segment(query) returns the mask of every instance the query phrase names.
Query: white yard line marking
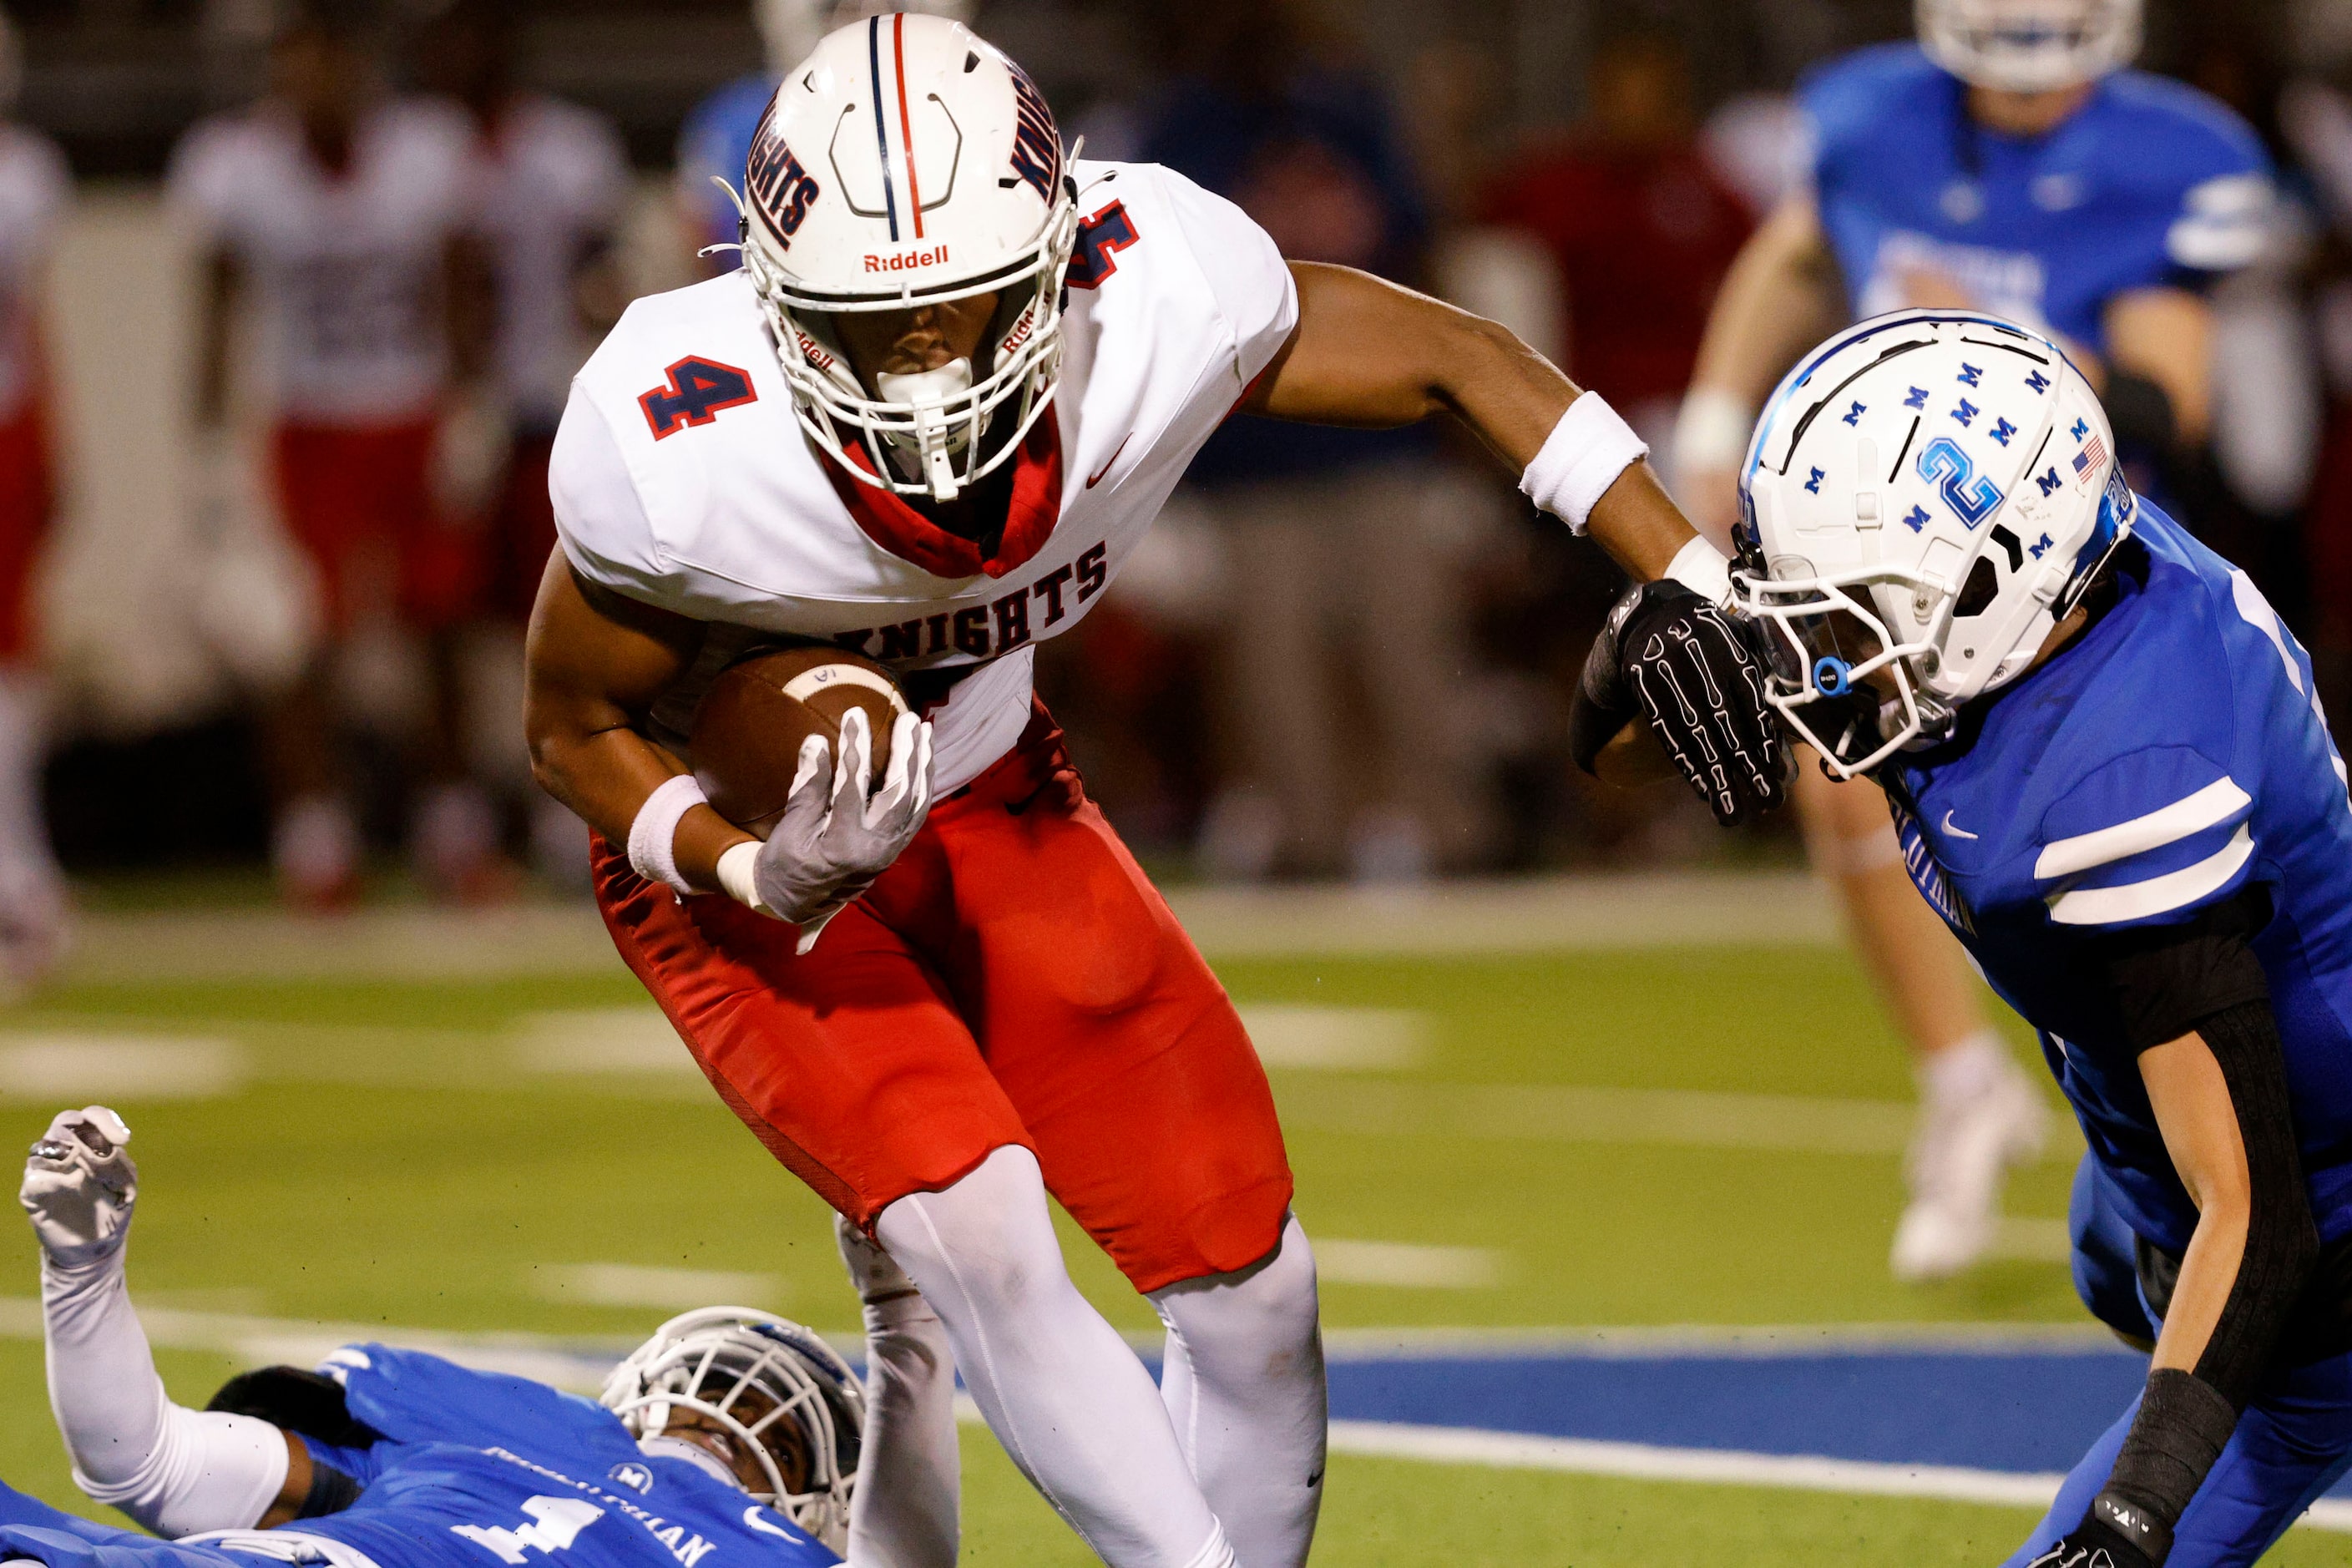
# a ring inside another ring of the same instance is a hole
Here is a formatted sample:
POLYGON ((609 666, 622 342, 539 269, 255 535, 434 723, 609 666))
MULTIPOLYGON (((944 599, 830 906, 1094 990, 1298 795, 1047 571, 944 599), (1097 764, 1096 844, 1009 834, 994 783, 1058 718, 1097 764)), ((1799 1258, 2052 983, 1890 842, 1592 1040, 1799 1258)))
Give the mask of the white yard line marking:
POLYGON ((1500 1255, 1486 1248, 1317 1237, 1312 1243, 1319 1280, 1349 1285, 1458 1289, 1488 1289, 1501 1283, 1506 1270, 1500 1255))
POLYGON ((150 1035, 47 1032, 38 1034, 0 1033, 0 1100, 64 1103, 119 1099, 128 1102, 216 1097, 236 1092, 248 1078, 247 1054, 232 1040, 150 1035))
POLYGON ((514 1060, 524 1071, 551 1073, 630 1073, 682 1074, 701 1079, 695 1060, 664 1015, 655 1005, 640 1005, 527 1014, 515 1024, 514 1060))
MULTIPOLYGON (((1340 1453, 1488 1468, 1534 1469, 1644 1480, 1744 1486, 1860 1495, 1930 1499, 2043 1510, 2053 1500, 2063 1478, 2056 1473, 2022 1473, 1665 1447, 1375 1422, 1335 1421, 1330 1424, 1330 1448, 1340 1453)), ((2352 1532, 2352 1500, 2324 1500, 2311 1507, 2300 1525, 2330 1531, 2352 1532)))
MULTIPOLYGON (((1346 888, 1172 889, 1170 900, 1198 945, 1213 959, 1288 955, 1514 953, 1729 945, 1772 947, 1833 945, 1840 940, 1836 911, 1811 878, 1794 871, 1568 877, 1443 883, 1421 890, 1371 891, 1346 888)), ((94 913, 82 917, 67 978, 99 982, 370 977, 428 982, 514 975, 625 973, 596 911, 586 904, 549 902, 474 912, 403 907, 363 910, 333 921, 304 920, 270 908, 94 913)))
POLYGON ((1256 1004, 1241 1005, 1239 1012, 1262 1063, 1271 1068, 1342 1071, 1393 1071, 1416 1068, 1427 1058, 1428 1019, 1415 1011, 1286 1004, 1256 1004))
POLYGON ((789 1295, 783 1279, 770 1274, 705 1270, 609 1263, 531 1266, 528 1278, 534 1294, 547 1302, 679 1310, 718 1303, 761 1306, 774 1310, 789 1295))

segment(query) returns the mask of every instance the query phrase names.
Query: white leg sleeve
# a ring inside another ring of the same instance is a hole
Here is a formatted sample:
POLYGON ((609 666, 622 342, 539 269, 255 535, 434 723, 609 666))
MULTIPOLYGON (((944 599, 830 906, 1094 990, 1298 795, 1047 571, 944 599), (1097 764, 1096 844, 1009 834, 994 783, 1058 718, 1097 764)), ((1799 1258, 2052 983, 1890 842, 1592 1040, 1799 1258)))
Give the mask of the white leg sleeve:
POLYGON ((860 1568, 955 1568, 960 1550, 960 1450, 954 1414, 954 1362, 946 1327, 926 1300, 909 1284, 901 1294, 867 1301, 863 1308, 866 1337, 866 1424, 857 1485, 852 1502, 847 1558, 860 1568))
POLYGON ((890 1205, 879 1217, 877 1234, 942 1319, 968 1387, 1013 1460, 1109 1568, 1233 1568, 1233 1555, 1180 1450, 1160 1396, 1141 1362, 1070 1283, 1051 1224, 1040 1168, 1028 1150, 1006 1145, 944 1193, 913 1194, 890 1205))
POLYGON ((1291 1217, 1276 1251, 1248 1269, 1178 1283, 1150 1297, 1168 1331, 1162 1390, 1186 1458, 1231 1542, 1239 1568, 1299 1568, 1306 1561, 1319 1511, 1328 1435, 1328 1404, 1313 1256, 1299 1224, 1291 1217))
POLYGON ((52 1409, 73 1463, 74 1480, 91 1500, 115 1508, 167 1540, 202 1531, 256 1526, 284 1488, 289 1464, 285 1437, 278 1427, 252 1417, 186 1410, 168 1399, 124 1283, 124 1252, 119 1248, 109 1257, 79 1268, 65 1268, 45 1258, 42 1272, 48 1385, 52 1409))

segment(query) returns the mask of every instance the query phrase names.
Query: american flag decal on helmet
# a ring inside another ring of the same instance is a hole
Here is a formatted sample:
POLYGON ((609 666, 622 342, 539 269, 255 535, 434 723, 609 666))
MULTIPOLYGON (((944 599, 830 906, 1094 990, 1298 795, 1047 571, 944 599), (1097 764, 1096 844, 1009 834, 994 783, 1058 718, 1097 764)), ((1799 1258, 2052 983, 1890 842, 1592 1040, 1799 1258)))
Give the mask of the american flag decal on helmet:
POLYGON ((2107 455, 2100 437, 2095 433, 2090 435, 2083 448, 2073 460, 2073 466, 2078 479, 2087 479, 2106 462, 2107 455))

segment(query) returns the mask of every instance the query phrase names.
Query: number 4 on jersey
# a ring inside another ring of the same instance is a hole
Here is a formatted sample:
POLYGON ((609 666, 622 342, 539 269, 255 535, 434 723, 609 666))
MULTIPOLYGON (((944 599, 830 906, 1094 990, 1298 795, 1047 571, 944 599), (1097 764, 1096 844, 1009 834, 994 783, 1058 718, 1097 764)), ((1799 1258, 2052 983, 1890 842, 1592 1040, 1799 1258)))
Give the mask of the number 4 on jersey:
POLYGON ((521 1504, 521 1511, 533 1521, 518 1530, 466 1525, 450 1527, 453 1532, 486 1547, 506 1564, 526 1564, 530 1549, 549 1554, 570 1547, 582 1531, 603 1517, 604 1510, 578 1499, 532 1497, 521 1504))
POLYGON ((638 400, 656 440, 664 439, 686 427, 711 424, 720 411, 757 402, 757 395, 747 372, 698 356, 686 358, 668 367, 667 384, 643 394, 638 400))

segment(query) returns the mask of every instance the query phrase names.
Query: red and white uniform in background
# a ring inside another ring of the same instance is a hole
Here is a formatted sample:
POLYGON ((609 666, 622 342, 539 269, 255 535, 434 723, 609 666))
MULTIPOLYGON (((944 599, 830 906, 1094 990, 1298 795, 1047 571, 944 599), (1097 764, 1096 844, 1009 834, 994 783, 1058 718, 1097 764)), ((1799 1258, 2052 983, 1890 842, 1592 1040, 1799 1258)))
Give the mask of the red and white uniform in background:
POLYGON ((71 196, 70 174, 59 151, 45 138, 18 127, 0 123, 0 664, 19 662, 29 654, 34 640, 28 594, 31 571, 55 502, 46 367, 37 327, 42 269, 52 247, 60 218, 71 196))
POLYGON ((703 682, 761 637, 835 640, 901 671, 935 726, 935 805, 922 835, 803 959, 793 957, 792 930, 719 897, 679 901, 601 851, 599 893, 621 948, 741 1114, 778 1157, 861 1224, 906 1194, 945 1187, 1007 1142, 1036 1150, 1048 1184, 1143 1291, 1264 1257, 1280 1236, 1291 1183, 1262 1072, 1223 992, 1083 792, 1031 689, 1034 644, 1074 627, 1126 561, 1198 450, 1286 342, 1298 313, 1292 279, 1271 240, 1236 207, 1159 166, 1082 163, 1074 168, 1084 221, 1071 268, 1060 388, 1015 460, 1009 520, 993 553, 937 528, 896 496, 850 477, 803 437, 751 284, 741 272, 635 303, 580 375, 556 446, 551 487, 563 550, 581 574, 616 592, 715 626, 698 668, 656 709, 656 735, 678 749, 703 682))
POLYGON ((448 373, 444 315, 446 246, 464 221, 470 126, 459 110, 428 100, 384 102, 362 118, 346 170, 331 172, 317 161, 292 115, 267 104, 199 123, 175 153, 168 181, 173 203, 205 241, 227 248, 240 266, 259 322, 277 414, 274 453, 278 495, 289 531, 320 566, 330 626, 341 632, 363 613, 395 612, 418 624, 436 625, 463 611, 473 588, 473 552, 436 520, 428 476, 437 415, 448 373))
POLYGON ((581 267, 613 243, 630 194, 625 149, 610 122, 593 111, 547 97, 523 94, 504 108, 492 132, 475 138, 470 222, 488 245, 496 272, 498 323, 494 377, 515 431, 512 459, 489 542, 492 609, 515 620, 526 619, 556 537, 548 495, 549 457, 572 379, 594 345, 580 320, 575 287, 581 267))

